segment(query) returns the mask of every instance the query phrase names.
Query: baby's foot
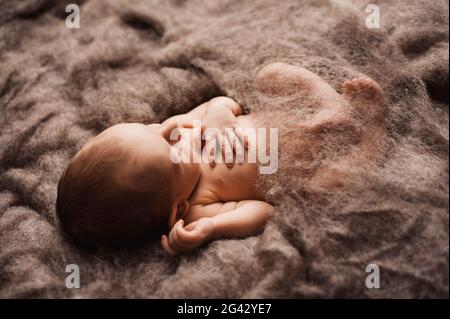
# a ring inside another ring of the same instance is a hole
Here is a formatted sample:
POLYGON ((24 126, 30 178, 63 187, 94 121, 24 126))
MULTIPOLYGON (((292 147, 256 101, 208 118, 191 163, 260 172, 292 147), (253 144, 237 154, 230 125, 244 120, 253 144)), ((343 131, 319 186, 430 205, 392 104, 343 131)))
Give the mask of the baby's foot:
POLYGON ((345 81, 342 86, 343 92, 343 96, 347 98, 354 106, 361 115, 367 115, 371 118, 380 120, 384 117, 385 109, 385 105, 384 96, 381 88, 378 83, 371 79, 367 78, 362 78, 360 79, 356 79, 349 81, 345 81))
POLYGON ((343 90, 343 95, 351 99, 362 99, 371 102, 379 104, 383 103, 384 101, 382 90, 378 83, 371 79, 367 78, 359 78, 361 79, 356 79, 349 81, 345 81, 342 86, 343 90))

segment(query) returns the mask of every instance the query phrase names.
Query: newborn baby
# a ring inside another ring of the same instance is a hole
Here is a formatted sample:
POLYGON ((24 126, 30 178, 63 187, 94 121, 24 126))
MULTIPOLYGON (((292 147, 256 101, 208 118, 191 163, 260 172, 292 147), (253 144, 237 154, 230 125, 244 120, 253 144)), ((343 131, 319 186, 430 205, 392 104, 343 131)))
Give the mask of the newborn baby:
POLYGON ((169 254, 189 251, 212 239, 227 237, 242 237, 255 234, 261 229, 269 215, 271 207, 256 188, 257 163, 249 160, 249 154, 257 148, 257 140, 244 133, 244 129, 257 128, 250 116, 242 115, 242 109, 235 101, 226 97, 217 97, 185 114, 172 117, 160 124, 145 125, 136 123, 118 124, 107 129, 87 143, 75 156, 62 176, 58 187, 57 212, 63 228, 76 241, 83 245, 102 244, 121 244, 148 237, 160 236, 170 230, 169 234, 161 237, 162 245, 169 254), (199 135, 195 136, 194 121, 201 121, 200 133, 212 129, 215 134, 209 136, 209 143, 202 143, 199 135), (240 153, 241 163, 224 162, 230 152, 240 153))
MULTIPOLYGON (((258 174, 258 162, 251 161, 249 154, 254 154, 261 147, 259 138, 245 133, 261 126, 259 121, 261 114, 242 115, 242 109, 235 101, 226 97, 218 97, 197 107, 188 113, 172 117, 160 124, 147 125, 134 123, 119 124, 107 129, 87 143, 74 157, 63 174, 58 185, 57 213, 64 231, 77 242, 84 245, 107 244, 123 244, 146 238, 161 236, 162 247, 171 255, 192 250, 213 239, 228 237, 243 237, 256 234, 262 229, 273 207, 267 203, 255 184, 258 174), (209 141, 203 142, 194 136, 205 133, 209 129, 216 129, 209 141), (229 158, 230 152, 243 161, 227 163, 224 159, 229 158), (194 121, 201 121, 200 133, 194 126, 194 121)), ((314 132, 322 132, 321 128, 344 127, 351 127, 358 121, 371 130, 370 134, 363 133, 355 158, 364 158, 361 154, 370 154, 374 144, 369 137, 380 130, 384 112, 383 96, 377 83, 370 79, 358 79, 344 82, 343 95, 339 94, 320 77, 302 68, 282 63, 272 63, 262 69, 255 80, 255 87, 264 94, 272 96, 283 96, 295 94, 300 91, 314 96, 318 108, 314 116, 296 124, 299 135, 293 141, 306 151, 313 148, 322 139, 310 139, 314 132)), ((329 170, 320 169, 310 178, 328 187, 337 183, 331 181, 338 176, 329 170)), ((270 118, 267 114, 261 117, 270 118)))

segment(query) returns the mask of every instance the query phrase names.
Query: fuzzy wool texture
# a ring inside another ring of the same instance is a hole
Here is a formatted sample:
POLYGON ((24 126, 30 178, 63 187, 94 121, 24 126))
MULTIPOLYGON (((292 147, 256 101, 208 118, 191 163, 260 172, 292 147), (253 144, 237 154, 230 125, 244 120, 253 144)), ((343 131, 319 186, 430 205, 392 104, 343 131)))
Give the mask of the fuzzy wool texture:
POLYGON ((449 246, 449 210, 448 159, 449 144, 448 87, 449 83, 448 1, 384 1, 308 0, 303 1, 251 0, 93 1, 11 0, 0 3, 0 298, 283 298, 323 297, 394 298, 448 298, 449 246), (278 208, 260 235, 242 239, 217 240, 191 254, 174 257, 167 256, 156 241, 124 250, 104 249, 85 251, 70 243, 61 233, 55 213, 56 185, 69 160, 86 141, 111 125, 122 122, 154 123, 188 110, 220 94, 236 99, 249 113, 268 112, 267 125, 281 128, 279 172, 260 179, 269 189, 267 196, 278 208), (307 155, 297 143, 290 122, 300 123, 310 100, 296 96, 270 97, 255 89, 254 79, 263 66, 276 61, 301 66, 319 75, 340 93, 342 82, 366 75, 377 81, 384 90, 387 112, 382 124, 373 130, 375 144, 373 157, 359 159, 356 166, 344 153, 358 154, 357 135, 367 127, 355 125, 350 129, 333 127, 320 133, 322 137, 307 155), (65 28, 65 8, 68 3, 79 3, 81 10, 81 29, 65 28), (380 6, 381 29, 370 29, 365 26, 367 4, 374 2, 380 6), (68 289, 65 284, 67 264, 80 265, 81 289, 68 289), (377 264, 381 270, 380 289, 366 289, 366 265, 377 264), (323 172, 334 172, 332 181, 318 183, 314 176, 321 168, 323 172))

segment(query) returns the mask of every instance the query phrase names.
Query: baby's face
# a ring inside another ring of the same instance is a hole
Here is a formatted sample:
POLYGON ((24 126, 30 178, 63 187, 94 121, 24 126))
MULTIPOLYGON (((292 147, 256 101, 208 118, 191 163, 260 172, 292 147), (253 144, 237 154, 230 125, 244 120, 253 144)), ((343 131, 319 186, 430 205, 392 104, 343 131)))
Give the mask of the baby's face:
MULTIPOLYGON (((170 133, 176 127, 167 125, 155 124, 147 125, 135 123, 127 123, 113 126, 107 129, 93 139, 90 143, 100 143, 107 140, 123 145, 129 154, 126 163, 123 163, 122 170, 119 174, 119 178, 131 186, 137 189, 142 189, 148 187, 158 187, 152 179, 156 172, 161 173, 168 182, 171 193, 171 207, 176 207, 177 203, 182 200, 188 200, 195 187, 200 176, 200 165, 193 163, 188 163, 182 162, 177 164, 171 159, 170 152, 171 148, 177 143, 182 143, 186 141, 170 141, 170 133)), ((176 212, 169 217, 169 226, 176 221, 176 212)), ((105 143, 105 147, 108 147, 112 143, 105 143)))

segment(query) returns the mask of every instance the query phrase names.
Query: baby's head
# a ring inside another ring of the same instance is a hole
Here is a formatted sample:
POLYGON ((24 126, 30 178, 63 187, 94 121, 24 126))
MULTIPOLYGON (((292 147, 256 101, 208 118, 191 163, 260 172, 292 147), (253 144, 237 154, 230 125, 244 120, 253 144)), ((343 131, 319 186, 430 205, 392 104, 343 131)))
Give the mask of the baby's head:
POLYGON ((170 157, 170 149, 174 143, 169 139, 173 126, 156 124, 148 125, 130 123, 116 125, 107 129, 87 143, 73 158, 59 181, 56 209, 62 227, 69 236, 80 244, 88 246, 100 244, 124 244, 145 238, 157 237, 172 227, 176 220, 183 217, 189 209, 189 198, 200 176, 198 164, 184 163, 175 164, 170 157))

